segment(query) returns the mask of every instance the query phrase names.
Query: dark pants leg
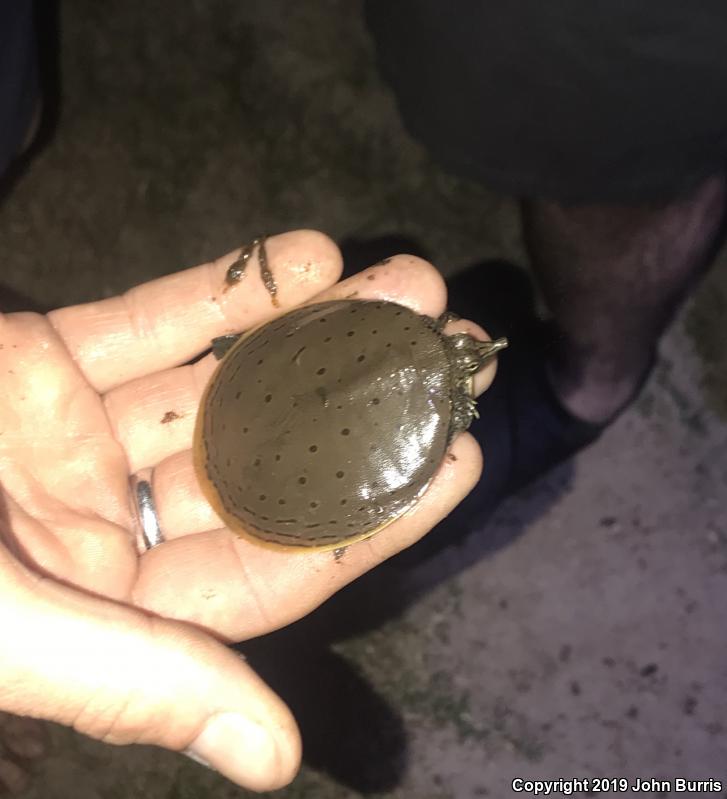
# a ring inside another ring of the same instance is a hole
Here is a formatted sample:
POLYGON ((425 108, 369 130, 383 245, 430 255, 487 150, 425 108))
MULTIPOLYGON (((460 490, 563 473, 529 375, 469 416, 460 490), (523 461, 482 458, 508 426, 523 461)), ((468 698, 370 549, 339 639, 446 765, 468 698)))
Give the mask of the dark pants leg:
POLYGON ((552 364, 548 364, 552 383, 563 404, 576 416, 591 421, 605 421, 632 398, 651 362, 659 339, 680 305, 712 259, 722 239, 727 191, 724 174, 708 179, 688 195, 670 203, 657 205, 597 205, 569 206, 543 201, 523 202, 526 239, 535 273, 553 316, 559 337, 552 364))
POLYGON ((21 152, 25 144, 38 106, 39 94, 38 57, 33 15, 33 2, 29 0, 3 0, 0 4, 0 176, 4 173, 10 164, 21 152))

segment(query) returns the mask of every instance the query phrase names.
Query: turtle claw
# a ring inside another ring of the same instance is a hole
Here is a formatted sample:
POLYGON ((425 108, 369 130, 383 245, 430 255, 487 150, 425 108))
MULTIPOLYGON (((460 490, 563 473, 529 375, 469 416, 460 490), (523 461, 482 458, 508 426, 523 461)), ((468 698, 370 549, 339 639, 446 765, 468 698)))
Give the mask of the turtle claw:
POLYGON ((461 317, 455 313, 446 309, 435 321, 435 329, 440 332, 442 332, 444 328, 448 323, 453 322, 459 321, 461 317))
POLYGON ((211 343, 212 353, 218 361, 222 359, 241 336, 241 334, 228 334, 214 338, 211 343))

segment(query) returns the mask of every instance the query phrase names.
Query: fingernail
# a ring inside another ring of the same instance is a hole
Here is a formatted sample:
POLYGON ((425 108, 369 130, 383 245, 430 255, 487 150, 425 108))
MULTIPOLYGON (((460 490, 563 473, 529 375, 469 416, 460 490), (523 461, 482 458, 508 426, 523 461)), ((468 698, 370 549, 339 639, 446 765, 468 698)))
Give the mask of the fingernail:
POLYGON ((243 716, 230 712, 213 715, 202 731, 185 753, 193 759, 211 768, 225 773, 238 772, 250 783, 255 783, 259 777, 265 782, 275 770, 278 756, 276 743, 265 728, 243 716))

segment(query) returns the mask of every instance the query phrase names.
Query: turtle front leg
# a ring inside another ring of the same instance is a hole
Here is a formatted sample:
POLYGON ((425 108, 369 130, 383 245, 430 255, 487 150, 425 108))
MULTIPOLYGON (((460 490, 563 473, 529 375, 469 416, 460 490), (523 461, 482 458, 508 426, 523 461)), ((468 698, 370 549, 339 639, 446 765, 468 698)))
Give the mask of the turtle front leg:
POLYGON ((435 321, 435 329, 441 333, 446 325, 450 322, 454 322, 459 321, 461 317, 455 313, 446 309, 435 321))
POLYGON ((473 420, 479 418, 476 401, 470 393, 470 386, 463 384, 458 386, 454 392, 449 436, 451 440, 457 433, 465 431, 469 428, 473 420))
POLYGON ((221 360, 238 340, 242 334, 228 334, 214 338, 211 343, 212 353, 217 360, 221 360))

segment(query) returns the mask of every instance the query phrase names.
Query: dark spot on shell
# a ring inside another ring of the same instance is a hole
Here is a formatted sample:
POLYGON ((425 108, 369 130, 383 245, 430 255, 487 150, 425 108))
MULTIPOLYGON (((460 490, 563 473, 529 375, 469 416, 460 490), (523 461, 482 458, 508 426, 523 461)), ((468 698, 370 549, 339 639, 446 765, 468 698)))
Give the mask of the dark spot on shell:
POLYGON ((367 280, 372 281, 374 281, 376 278, 375 274, 372 273, 367 276, 367 280))
POLYGON ((286 500, 282 498, 278 499, 278 504, 280 505, 284 505, 286 504, 286 500))
POLYGON ((330 342, 332 339, 333 338, 329 336, 324 339, 324 341, 325 343, 330 342))
POLYGON ((260 501, 264 501, 267 499, 266 495, 262 494, 259 495, 259 499, 260 501))
POLYGON ((343 505, 347 504, 347 499, 344 498, 340 500, 340 505, 343 505))
POLYGON ((310 501, 310 507, 314 509, 318 507, 320 503, 316 501, 312 501, 311 503, 310 501))
POLYGON ((374 329, 371 331, 374 335, 378 333, 378 330, 376 329, 374 329))
POLYGON ((235 398, 239 400, 241 397, 242 392, 241 391, 237 391, 239 392, 236 392, 235 398))
POLYGON ((307 480, 307 478, 303 476, 302 476, 298 478, 298 483, 302 485, 306 484, 307 480))
POLYGON ((358 356, 357 361, 360 362, 364 361, 365 359, 365 355, 362 354, 358 356))
POLYGON ((349 337, 352 337, 355 333, 355 331, 348 331, 346 335, 349 337))
POLYGON ((343 428, 341 431, 341 435, 346 436, 348 436, 350 433, 350 429, 348 428, 343 428))
POLYGON ((323 317, 319 318, 319 320, 320 323, 324 323, 328 320, 327 319, 326 317, 323 317))
POLYGON ((248 432, 248 428, 247 427, 243 427, 242 431, 244 435, 245 434, 248 432))
POLYGON ((344 472, 339 470, 336 474, 336 477, 340 479, 343 478, 345 473, 344 472))
POLYGON ((410 342, 411 346, 415 346, 417 345, 417 341, 415 340, 413 340, 410 342))
POLYGON ((276 454, 275 457, 275 461, 279 461, 281 460, 281 456, 280 454, 276 454))
POLYGON ((265 397, 265 402, 270 402, 272 398, 272 394, 267 394, 265 397))
POLYGON ((410 330, 410 326, 406 326, 402 329, 404 329, 404 331, 408 331, 410 330))
POLYGON ((341 405, 337 405, 336 408, 338 410, 342 410, 343 406, 341 405))
POLYGON ((164 415, 161 420, 161 424, 167 424, 177 419, 181 418, 180 414, 179 414, 174 411, 167 411, 164 415))
POLYGON ((459 459, 457 457, 454 453, 451 452, 447 453, 447 459, 451 462, 455 462, 459 459))
POLYGON ((253 465, 255 466, 259 466, 261 464, 261 460, 260 458, 256 458, 253 465))
POLYGON ((257 361, 257 365, 259 366, 263 364, 264 360, 265 359, 260 359, 257 361))
POLYGON ((386 347, 386 348, 390 348, 392 346, 391 342, 387 342, 386 347))
POLYGON ((324 367, 322 367, 317 370, 316 374, 321 375, 325 374, 326 370, 326 368, 324 367))
POLYGON ((371 400, 371 404, 375 405, 379 405, 380 403, 380 399, 378 398, 374 398, 371 400))
POLYGON ((315 445, 311 445, 309 448, 309 451, 313 453, 317 451, 318 449, 319 448, 315 445))
POLYGON ((316 523, 313 523, 305 525, 306 528, 311 529, 316 528, 320 526, 320 522, 316 523))

